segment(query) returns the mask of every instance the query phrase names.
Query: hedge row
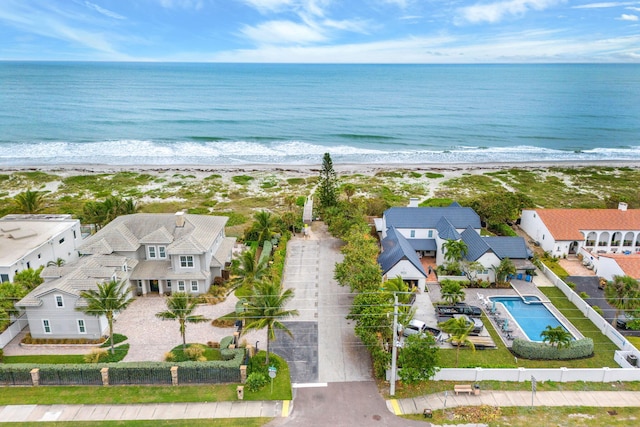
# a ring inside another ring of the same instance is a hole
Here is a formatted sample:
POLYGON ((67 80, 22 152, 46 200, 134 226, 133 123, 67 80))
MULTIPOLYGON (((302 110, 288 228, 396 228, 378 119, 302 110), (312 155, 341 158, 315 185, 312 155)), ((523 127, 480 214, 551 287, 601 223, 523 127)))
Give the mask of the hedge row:
POLYGON ((0 364, 0 385, 32 385, 32 381, 30 371, 36 367, 40 369, 40 385, 102 385, 101 368, 109 367, 109 383, 113 385, 142 384, 171 384, 171 366, 178 366, 179 383, 217 383, 240 382, 240 366, 244 360, 244 348, 239 349, 227 349, 220 352, 224 360, 201 362, 142 362, 120 363, 76 364, 5 364, 0 364))
POLYGON ((512 350, 517 356, 527 359, 542 360, 563 360, 583 358, 591 356, 594 351, 594 344, 592 338, 585 338, 573 341, 567 346, 562 348, 558 348, 545 343, 527 341, 522 339, 516 338, 513 343, 512 350))

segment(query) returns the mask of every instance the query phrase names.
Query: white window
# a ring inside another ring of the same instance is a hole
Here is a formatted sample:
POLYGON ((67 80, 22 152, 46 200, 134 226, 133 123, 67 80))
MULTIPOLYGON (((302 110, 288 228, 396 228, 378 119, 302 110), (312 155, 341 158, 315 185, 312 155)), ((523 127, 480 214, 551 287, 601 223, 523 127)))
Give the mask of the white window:
POLYGON ((78 332, 81 334, 86 334, 86 327, 85 322, 83 319, 79 319, 77 320, 78 332))
POLYGON ((187 255, 189 256, 180 256, 180 263, 181 267, 185 268, 190 267, 194 267, 194 263, 193 256, 187 255))
POLYGON ((429 230, 428 233, 428 238, 432 238, 433 236, 433 230, 429 230))
POLYGON ((47 334, 51 334, 51 328, 50 321, 46 319, 43 319, 42 321, 44 333, 47 334))
POLYGON ((156 258, 156 247, 154 246, 148 246, 148 250, 149 258, 156 258))
POLYGON ((63 296, 61 295, 55 295, 55 299, 56 307, 61 308, 65 307, 64 306, 64 303, 63 296))
POLYGON ((160 246, 158 247, 159 257, 161 259, 166 259, 166 250, 165 246, 160 246))
POLYGON ((185 291, 185 281, 179 280, 178 283, 178 291, 183 292, 185 291))
POLYGON ((194 292, 198 292, 198 281, 196 280, 192 280, 191 283, 191 291, 194 292))

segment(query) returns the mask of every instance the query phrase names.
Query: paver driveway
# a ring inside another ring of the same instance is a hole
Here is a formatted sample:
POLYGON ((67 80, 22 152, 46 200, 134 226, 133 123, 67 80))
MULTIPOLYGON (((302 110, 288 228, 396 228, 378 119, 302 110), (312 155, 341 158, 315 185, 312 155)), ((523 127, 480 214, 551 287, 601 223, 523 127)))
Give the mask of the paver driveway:
MULTIPOLYGON (((130 349, 124 361, 128 362, 147 361, 164 361, 164 355, 174 347, 182 343, 178 321, 167 321, 158 319, 155 314, 166 309, 165 297, 155 295, 153 296, 138 297, 117 319, 114 324, 114 331, 127 336, 130 349)), ((219 328, 211 326, 211 322, 196 324, 186 324, 186 339, 188 343, 201 343, 205 344, 209 341, 220 341, 223 337, 232 335, 236 328, 219 328)), ((215 319, 233 311, 237 300, 236 296, 230 295, 225 302, 214 305, 199 305, 194 314, 200 314, 210 319, 215 319)), ((250 344, 260 341, 260 348, 266 345, 266 331, 252 331, 242 335, 241 342, 245 340, 250 344)))

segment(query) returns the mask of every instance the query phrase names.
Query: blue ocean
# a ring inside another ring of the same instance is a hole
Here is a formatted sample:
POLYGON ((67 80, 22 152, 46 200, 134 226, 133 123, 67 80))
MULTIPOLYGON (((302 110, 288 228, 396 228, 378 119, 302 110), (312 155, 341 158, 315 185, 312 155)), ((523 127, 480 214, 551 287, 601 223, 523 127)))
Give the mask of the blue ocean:
POLYGON ((79 164, 135 165, 232 165, 255 164, 294 165, 319 164, 324 152, 330 152, 334 163, 407 164, 565 161, 640 160, 640 64, 448 65, 337 65, 23 62, 0 62, 0 166, 79 164))

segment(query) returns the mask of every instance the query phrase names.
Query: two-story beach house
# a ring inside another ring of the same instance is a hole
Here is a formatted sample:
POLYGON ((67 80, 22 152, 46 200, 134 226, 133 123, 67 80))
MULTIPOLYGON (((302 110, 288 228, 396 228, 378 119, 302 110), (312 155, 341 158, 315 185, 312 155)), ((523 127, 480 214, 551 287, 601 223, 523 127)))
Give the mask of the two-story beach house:
POLYGON ((69 215, 63 214, 12 214, 0 218, 0 282, 12 282, 16 273, 31 268, 36 269, 49 263, 61 259, 68 263, 78 259, 78 247, 82 241, 80 222, 69 215))
POLYGON ((520 226, 531 238, 537 244, 545 251, 554 256, 561 257, 578 253, 582 250, 595 254, 614 253, 620 253, 627 254, 640 252, 640 209, 628 209, 626 203, 620 203, 617 209, 533 209, 523 210, 521 218, 520 226))
POLYGON ((413 198, 408 207, 394 207, 385 211, 382 218, 375 221, 381 240, 381 252, 378 258, 384 277, 388 279, 399 276, 411 286, 424 290, 428 273, 423 259, 432 258, 436 266, 445 263, 444 243, 449 240, 461 240, 466 243, 468 250, 464 260, 480 263, 484 268, 476 275, 480 279, 495 281, 491 268, 499 264, 501 259, 507 257, 514 261, 518 269, 522 270, 535 268, 529 260, 531 254, 523 238, 517 237, 481 237, 481 219, 474 210, 468 207, 463 207, 455 202, 446 207, 418 207, 417 201, 413 198))
POLYGON ((221 276, 225 267, 230 263, 235 238, 226 237, 224 228, 228 217, 201 215, 192 215, 179 212, 175 214, 132 214, 118 217, 84 242, 78 249, 83 256, 76 264, 61 267, 47 267, 41 275, 46 281, 15 305, 27 311, 30 330, 33 337, 48 338, 71 338, 99 336, 104 332, 105 319, 93 319, 83 316, 75 309, 84 303, 79 296, 83 290, 96 289, 98 283, 113 279, 127 281, 131 286, 132 292, 139 295, 181 292, 200 294, 207 292, 215 277, 221 276))

